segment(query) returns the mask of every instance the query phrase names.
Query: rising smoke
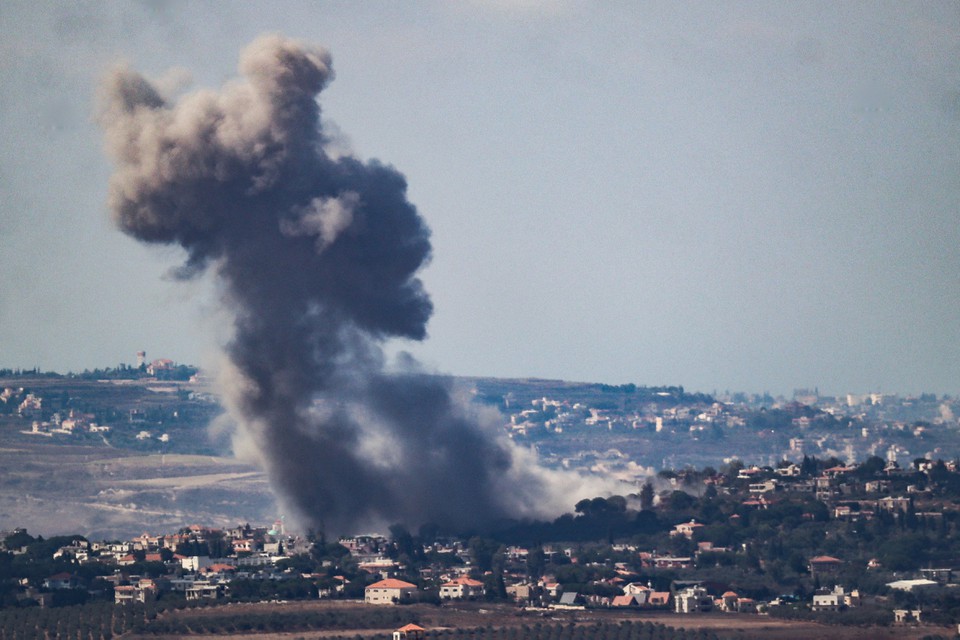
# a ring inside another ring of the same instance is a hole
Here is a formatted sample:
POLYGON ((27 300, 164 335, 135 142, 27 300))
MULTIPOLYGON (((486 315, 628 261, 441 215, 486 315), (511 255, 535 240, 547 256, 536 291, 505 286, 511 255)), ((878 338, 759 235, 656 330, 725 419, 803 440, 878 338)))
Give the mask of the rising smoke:
POLYGON ((143 76, 121 67, 104 79, 101 121, 116 169, 110 183, 110 206, 119 228, 143 242, 181 245, 188 257, 178 272, 185 278, 211 269, 222 287, 224 304, 233 319, 233 335, 225 348, 228 364, 222 377, 226 404, 243 437, 252 442, 283 506, 302 523, 336 533, 393 522, 416 526, 429 521, 457 529, 504 517, 543 515, 571 506, 577 496, 598 494, 577 477, 546 471, 452 392, 449 380, 413 372, 385 374, 381 343, 392 336, 422 340, 433 307, 416 274, 430 258, 429 228, 406 197, 405 178, 390 166, 326 152, 317 95, 333 77, 330 55, 325 50, 273 35, 259 38, 241 54, 241 78, 218 91, 198 91, 172 101, 143 76))

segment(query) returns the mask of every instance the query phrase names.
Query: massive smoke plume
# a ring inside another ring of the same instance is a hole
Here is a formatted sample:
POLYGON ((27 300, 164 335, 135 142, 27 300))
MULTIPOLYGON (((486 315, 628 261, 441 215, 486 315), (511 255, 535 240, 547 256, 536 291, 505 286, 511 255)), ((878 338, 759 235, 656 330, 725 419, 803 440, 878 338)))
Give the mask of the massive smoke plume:
POLYGON ((188 255, 179 272, 185 278, 212 269, 234 323, 223 387, 227 406, 243 436, 253 442, 283 507, 303 523, 333 532, 393 522, 469 527, 494 518, 542 514, 571 505, 578 493, 569 475, 549 474, 452 395, 448 381, 430 375, 385 373, 381 344, 390 337, 422 339, 433 307, 416 274, 430 257, 429 229, 407 198, 405 178, 390 166, 326 152, 317 95, 334 76, 328 52, 277 36, 257 38, 240 56, 241 77, 218 92, 201 90, 172 101, 144 77, 126 68, 115 70, 104 82, 101 121, 116 169, 110 184, 110 204, 117 226, 140 241, 180 245, 188 255))

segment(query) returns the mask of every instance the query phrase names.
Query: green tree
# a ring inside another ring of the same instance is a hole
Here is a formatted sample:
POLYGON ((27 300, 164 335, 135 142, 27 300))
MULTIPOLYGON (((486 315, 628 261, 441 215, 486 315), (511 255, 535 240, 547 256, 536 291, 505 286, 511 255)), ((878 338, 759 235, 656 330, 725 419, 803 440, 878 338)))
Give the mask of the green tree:
POLYGON ((526 561, 527 574, 530 578, 535 580, 543 576, 546 565, 546 558, 542 546, 538 545, 528 550, 526 561))
POLYGON ((496 540, 475 536, 469 540, 468 547, 477 569, 481 572, 491 571, 493 569, 494 557, 501 545, 496 540))
POLYGON ((640 506, 642 510, 649 510, 653 508, 654 498, 654 490, 652 485, 648 480, 642 487, 640 493, 640 506))

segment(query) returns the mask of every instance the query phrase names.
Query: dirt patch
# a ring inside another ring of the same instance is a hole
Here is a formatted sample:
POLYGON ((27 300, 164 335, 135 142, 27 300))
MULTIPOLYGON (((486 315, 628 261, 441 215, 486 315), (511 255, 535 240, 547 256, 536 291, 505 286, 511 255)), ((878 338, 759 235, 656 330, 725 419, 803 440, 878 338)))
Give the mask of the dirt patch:
MULTIPOLYGON (((622 611, 610 610, 540 611, 524 610, 510 605, 467 603, 441 606, 419 605, 400 607, 396 611, 409 613, 408 619, 430 630, 496 627, 513 627, 537 624, 589 624, 597 622, 616 623, 620 621, 652 622, 671 627, 693 630, 705 629, 712 631, 725 640, 812 640, 821 639, 854 640, 917 640, 929 635, 954 636, 955 628, 927 626, 915 627, 848 627, 827 625, 804 621, 786 621, 758 615, 713 613, 709 614, 682 615, 661 611, 622 611)), ((356 612, 381 608, 357 602, 303 601, 293 602, 238 604, 171 612, 165 615, 186 621, 205 616, 276 614, 282 615, 324 610, 356 612)), ((243 634, 196 634, 188 637, 209 640, 228 637, 288 640, 295 638, 321 638, 333 636, 354 636, 369 637, 392 632, 393 628, 355 629, 305 630, 277 633, 262 632, 243 634)), ((157 640, 162 636, 149 636, 157 640)))

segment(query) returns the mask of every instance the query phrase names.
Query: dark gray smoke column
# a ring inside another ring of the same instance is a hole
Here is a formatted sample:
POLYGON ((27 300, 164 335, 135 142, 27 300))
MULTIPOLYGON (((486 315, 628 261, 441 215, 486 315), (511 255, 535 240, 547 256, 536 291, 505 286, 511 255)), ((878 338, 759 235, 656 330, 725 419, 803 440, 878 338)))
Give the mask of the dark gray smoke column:
POLYGON ((117 70, 105 80, 102 120, 109 150, 117 166, 110 185, 110 205, 120 229, 141 241, 181 245, 187 251, 184 278, 211 268, 223 285, 225 303, 235 319, 233 337, 225 349, 230 363, 227 405, 246 436, 251 438, 285 507, 294 510, 301 521, 334 532, 396 520, 412 526, 429 521, 459 528, 497 517, 548 512, 556 507, 553 479, 451 397, 447 383, 433 376, 384 374, 380 344, 391 336, 422 339, 433 307, 416 274, 430 257, 429 229, 406 197, 405 177, 389 166, 326 154, 316 97, 333 76, 328 52, 277 36, 265 36, 252 43, 240 56, 241 79, 216 92, 197 91, 171 104, 148 80, 128 69, 117 70))

